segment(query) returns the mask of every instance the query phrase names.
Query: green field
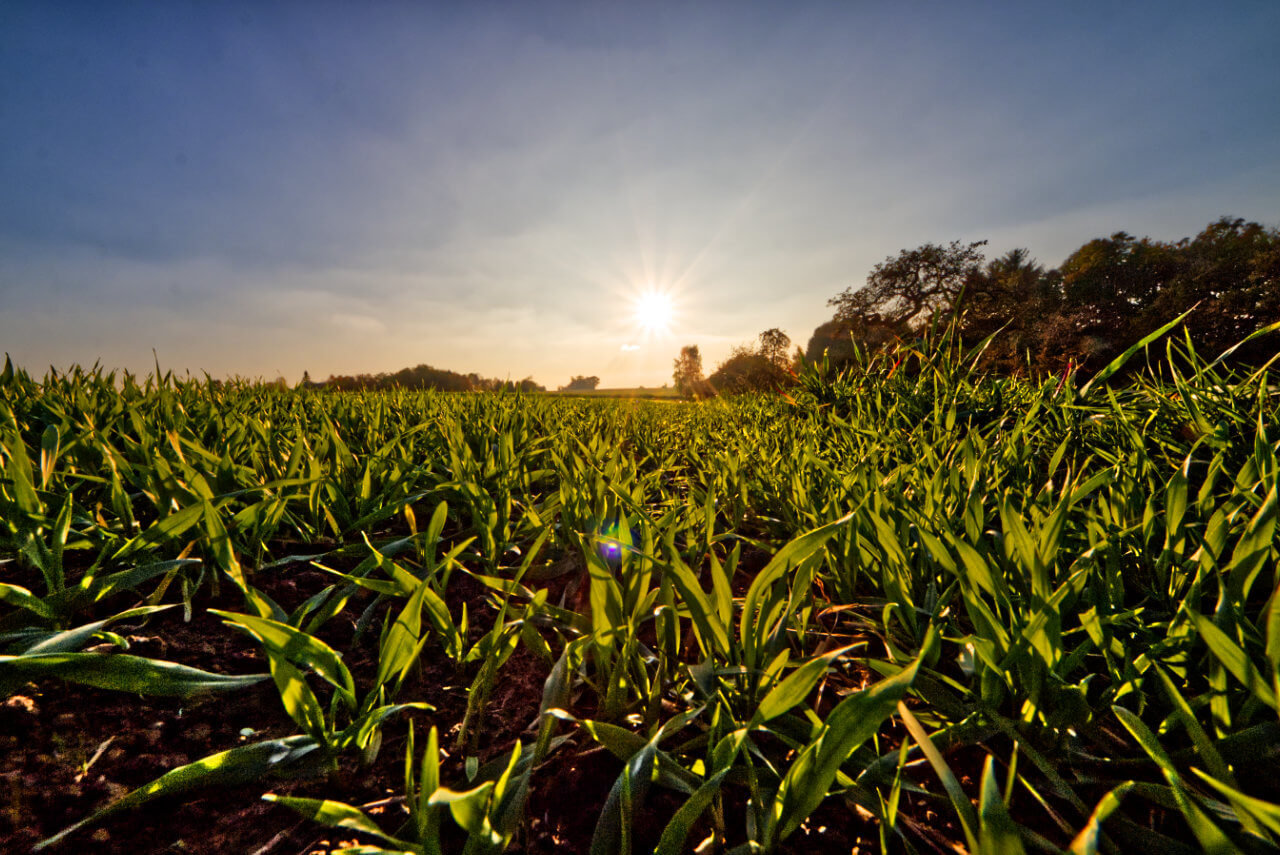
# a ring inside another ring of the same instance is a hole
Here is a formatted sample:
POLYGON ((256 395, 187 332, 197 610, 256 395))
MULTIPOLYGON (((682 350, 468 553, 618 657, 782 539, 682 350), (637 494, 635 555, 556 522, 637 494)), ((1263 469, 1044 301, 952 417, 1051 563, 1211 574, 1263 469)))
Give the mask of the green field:
POLYGON ((632 387, 628 388, 613 388, 586 390, 565 390, 545 393, 559 397, 572 397, 614 399, 635 399, 678 400, 679 396, 673 387, 632 387))
POLYGON ((8 366, 0 380, 0 782, 0 849, 22 851, 65 830, 47 851, 536 852, 1268 852, 1280 842, 1280 576, 1276 538, 1280 405, 1267 370, 1227 370, 1177 344, 1155 346, 1138 374, 1034 381, 983 375, 945 338, 930 349, 875 356, 833 378, 808 372, 791 394, 665 405, 548 395, 324 392, 75 372, 36 380, 8 366))

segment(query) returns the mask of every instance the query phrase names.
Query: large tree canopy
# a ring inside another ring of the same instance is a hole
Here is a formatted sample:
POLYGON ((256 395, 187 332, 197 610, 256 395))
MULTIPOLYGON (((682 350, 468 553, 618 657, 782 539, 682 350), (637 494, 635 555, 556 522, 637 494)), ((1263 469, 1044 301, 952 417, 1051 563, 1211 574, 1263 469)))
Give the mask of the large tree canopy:
MULTIPOLYGON (((1193 239, 1184 239, 1172 248, 1178 260, 1176 275, 1167 279, 1150 301, 1142 320, 1145 326, 1153 326, 1195 305, 1196 309, 1187 321, 1194 337, 1214 355, 1231 346, 1261 326, 1280 320, 1280 230, 1243 220, 1224 217, 1211 224, 1193 239)), ((1266 355, 1267 343, 1259 342, 1249 351, 1258 356, 1266 355)))
POLYGON ((984 240, 966 244, 954 241, 946 247, 929 243, 915 249, 905 250, 876 265, 868 277, 866 286, 858 289, 848 288, 827 302, 836 308, 835 320, 866 325, 911 326, 920 322, 934 311, 951 307, 959 297, 970 277, 980 270, 984 259, 981 249, 988 242, 984 240))
MULTIPOLYGON (((1190 309, 1185 325, 1195 347, 1212 358, 1263 326, 1280 321, 1280 230, 1226 216, 1210 224, 1197 236, 1172 242, 1136 237, 1123 231, 1088 241, 1068 256, 1058 270, 1046 270, 1020 248, 984 264, 980 243, 927 244, 889 257, 873 269, 863 289, 847 289, 828 302, 837 308, 833 319, 818 327, 809 343, 808 358, 819 359, 824 352, 836 364, 852 356, 852 342, 876 349, 911 334, 936 311, 959 309, 961 336, 973 342, 995 334, 984 356, 988 367, 1003 371, 1055 371, 1073 365, 1088 371, 1102 367, 1125 347, 1190 309)), ((1275 354, 1274 339, 1263 338, 1236 352, 1232 358, 1257 364, 1275 354)))
POLYGON ((962 299, 962 330, 966 338, 977 340, 993 337, 986 350, 987 363, 1009 373, 1026 369, 1026 352, 1040 348, 1039 330, 1044 320, 1058 310, 1061 300, 1061 276, 1057 270, 1046 270, 1023 248, 1016 248, 988 262, 983 269, 970 277, 962 299))

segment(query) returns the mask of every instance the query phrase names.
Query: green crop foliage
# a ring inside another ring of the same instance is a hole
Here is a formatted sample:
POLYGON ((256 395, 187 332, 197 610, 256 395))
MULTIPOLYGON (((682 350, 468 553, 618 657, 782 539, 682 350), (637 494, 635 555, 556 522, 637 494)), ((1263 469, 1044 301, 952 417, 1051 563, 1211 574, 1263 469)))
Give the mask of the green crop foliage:
POLYGON ((216 613, 261 649, 296 734, 231 748, 159 776, 89 820, 183 789, 372 762, 383 732, 409 712, 432 726, 424 752, 408 738, 402 820, 386 824, 332 798, 279 797, 307 817, 364 835, 360 851, 500 851, 526 835, 525 804, 557 753, 602 749, 622 768, 599 809, 591 852, 772 852, 816 831, 817 816, 859 827, 885 850, 935 852, 940 833, 968 851, 1273 851, 1279 844, 1280 553, 1277 549, 1280 399, 1273 366, 1242 370, 1200 356, 1172 325, 1088 381, 986 376, 946 329, 891 352, 865 354, 841 374, 808 365, 792 395, 677 403, 500 394, 338 393, 78 371, 37 380, 9 365, 0 377, 0 568, 22 576, 0 584, 0 684, 75 682, 160 691, 234 690, 263 676, 225 676, 81 648, 114 640, 112 625, 205 611, 211 595, 229 592, 245 605, 216 613), (486 765, 475 759, 491 697, 516 654, 549 667, 537 718, 486 765), (331 583, 288 612, 265 591, 298 568, 325 570, 331 583), (446 675, 464 713, 448 720, 414 694, 421 671, 446 675), (377 665, 359 677, 329 629, 349 609, 357 631, 341 643, 373 650, 377 665), (674 794, 656 831, 636 825, 659 789, 674 794))

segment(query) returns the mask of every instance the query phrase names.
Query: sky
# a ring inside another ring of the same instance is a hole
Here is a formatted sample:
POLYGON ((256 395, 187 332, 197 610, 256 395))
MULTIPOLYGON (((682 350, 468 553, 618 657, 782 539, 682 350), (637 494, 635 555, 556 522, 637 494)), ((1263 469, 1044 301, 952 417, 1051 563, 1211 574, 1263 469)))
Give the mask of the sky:
POLYGON ((1021 246, 1052 267, 1085 241, 1121 230, 1166 241, 1192 235, 1223 214, 1280 226, 1280 2, 1039 3, 707 2, 50 3, 0 2, 0 350, 36 375, 74 365, 267 379, 390 371, 419 364, 559 386, 573 375, 598 375, 605 387, 665 384, 681 345, 699 344, 708 373, 733 348, 776 326, 801 346, 832 311, 826 300, 864 280, 877 261, 926 242, 989 240, 990 257, 1021 246), (645 328, 633 307, 642 293, 668 294, 675 313, 666 328, 645 328))

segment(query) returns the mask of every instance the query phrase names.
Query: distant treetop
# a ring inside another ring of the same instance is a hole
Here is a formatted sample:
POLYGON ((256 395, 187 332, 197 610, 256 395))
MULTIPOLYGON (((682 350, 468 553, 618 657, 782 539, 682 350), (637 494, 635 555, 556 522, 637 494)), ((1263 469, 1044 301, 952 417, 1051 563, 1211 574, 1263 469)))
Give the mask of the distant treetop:
POLYGON ((475 373, 463 374, 422 364, 415 367, 402 369, 394 373, 364 374, 352 376, 332 375, 322 384, 324 388, 339 390, 380 389, 433 389, 447 391, 546 391, 544 387, 529 378, 517 381, 484 378, 475 373))

